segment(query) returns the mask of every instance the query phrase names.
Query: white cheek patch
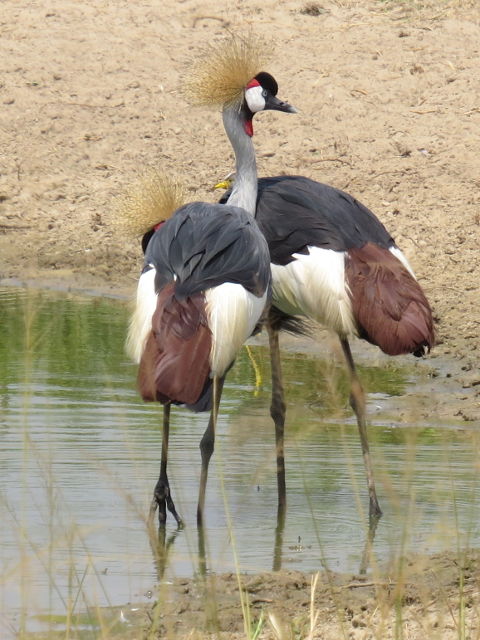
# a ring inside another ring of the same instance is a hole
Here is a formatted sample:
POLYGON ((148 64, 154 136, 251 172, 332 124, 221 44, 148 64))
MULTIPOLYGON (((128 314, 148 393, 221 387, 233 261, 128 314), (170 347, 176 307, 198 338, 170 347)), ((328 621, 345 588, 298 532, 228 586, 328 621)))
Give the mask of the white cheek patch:
POLYGON ((264 89, 260 86, 253 86, 255 87, 248 88, 245 92, 245 97, 247 104, 249 108, 252 113, 256 113, 265 109, 266 104, 265 99, 262 94, 264 89))

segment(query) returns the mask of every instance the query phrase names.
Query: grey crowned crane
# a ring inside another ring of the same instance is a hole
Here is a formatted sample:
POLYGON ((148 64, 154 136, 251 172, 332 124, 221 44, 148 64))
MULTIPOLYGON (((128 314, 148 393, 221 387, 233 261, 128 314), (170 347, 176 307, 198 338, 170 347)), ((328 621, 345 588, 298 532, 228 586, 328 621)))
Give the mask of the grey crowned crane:
MULTIPOLYGON (((200 444, 202 463, 196 522, 202 525, 209 460, 214 448, 216 419, 225 376, 242 345, 253 332, 264 311, 270 286, 270 262, 267 244, 254 219, 257 190, 257 179, 252 120, 255 113, 268 109, 295 113, 294 108, 276 97, 278 87, 273 77, 257 68, 258 60, 252 41, 233 38, 212 49, 204 64, 196 67, 194 81, 190 86, 190 95, 200 104, 222 104, 224 126, 235 153, 237 181, 225 205, 196 202, 184 205, 165 221, 171 211, 160 213, 158 204, 169 199, 153 195, 156 228, 150 218, 142 243, 145 253, 144 267, 138 284, 136 308, 133 315, 127 341, 127 351, 139 365, 138 376, 139 391, 144 401, 159 401, 164 408, 162 453, 160 475, 154 491, 152 513, 158 505, 160 526, 166 523, 167 507, 180 526, 181 520, 172 501, 167 474, 170 405, 183 405, 194 411, 211 410, 209 422, 200 444)), ((134 198, 139 206, 129 209, 129 199, 122 216, 144 216, 141 197, 134 198)))
MULTIPOLYGON (((377 346, 388 355, 411 354, 421 356, 435 343, 431 308, 407 260, 383 225, 372 212, 350 195, 335 188, 301 176, 279 176, 259 179, 256 212, 256 220, 269 245, 272 274, 272 304, 267 324, 272 364, 272 396, 271 411, 276 434, 279 507, 284 509, 286 499, 284 449, 285 404, 280 362, 278 332, 283 329, 301 333, 306 329, 299 319, 306 318, 333 330, 339 338, 350 376, 350 403, 356 416, 367 477, 370 519, 380 517, 381 511, 377 497, 369 449, 366 424, 365 395, 356 370, 349 343, 349 336, 358 336, 377 346)), ((228 180, 216 186, 229 186, 228 180)))

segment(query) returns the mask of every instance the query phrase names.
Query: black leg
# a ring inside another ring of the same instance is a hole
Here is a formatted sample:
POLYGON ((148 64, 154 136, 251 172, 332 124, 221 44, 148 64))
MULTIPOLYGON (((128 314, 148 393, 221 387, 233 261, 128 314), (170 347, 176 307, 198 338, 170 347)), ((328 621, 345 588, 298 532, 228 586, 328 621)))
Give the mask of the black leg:
POLYGON ((209 462, 214 450, 216 424, 219 406, 224 382, 224 378, 214 377, 212 388, 213 397, 212 408, 207 428, 200 443, 201 458, 202 462, 197 512, 197 524, 200 528, 203 524, 203 518, 205 502, 205 497, 209 462))
POLYGON ((284 429, 286 409, 284 398, 284 392, 281 367, 278 331, 274 330, 269 324, 267 326, 269 341, 271 365, 272 389, 272 396, 270 412, 275 426, 277 473, 278 503, 279 510, 286 507, 286 490, 285 469, 284 446, 284 429))
POLYGON ((160 527, 165 527, 167 516, 167 508, 176 520, 178 526, 182 527, 183 523, 177 512, 173 501, 171 495, 167 473, 168 450, 169 436, 170 410, 170 403, 166 403, 163 409, 163 430, 160 475, 154 490, 154 495, 150 509, 150 519, 152 518, 158 506, 158 518, 160 527))
POLYGON ((369 494, 369 512, 370 520, 378 519, 382 514, 378 501, 376 491, 373 470, 370 455, 366 423, 366 416, 365 395, 360 381, 358 377, 348 341, 347 339, 340 339, 342 347, 346 360, 349 372, 351 385, 350 400, 351 407, 356 415, 367 478, 367 482, 369 494))

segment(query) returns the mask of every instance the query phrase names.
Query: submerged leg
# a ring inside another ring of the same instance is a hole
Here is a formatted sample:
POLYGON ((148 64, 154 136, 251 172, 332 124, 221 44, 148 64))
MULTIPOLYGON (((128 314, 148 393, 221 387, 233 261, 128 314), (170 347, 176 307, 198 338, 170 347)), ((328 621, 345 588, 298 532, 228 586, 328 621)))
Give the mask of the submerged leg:
POLYGON ((272 396, 270 412, 275 426, 276 452, 277 472, 278 504, 279 509, 285 509, 286 503, 285 459, 284 456, 284 429, 286 409, 284 398, 284 392, 281 367, 279 343, 279 333, 269 325, 267 327, 269 341, 271 365, 272 389, 272 396))
POLYGON ((370 519, 379 518, 382 514, 377 498, 372 465, 370 455, 367 432, 366 421, 366 416, 365 395, 360 381, 358 377, 348 341, 347 339, 340 339, 349 370, 351 386, 350 393, 350 403, 353 410, 356 415, 367 478, 367 482, 369 494, 369 513, 370 519))
POLYGON ((183 522, 177 512, 173 501, 171 495, 167 473, 168 450, 169 434, 170 412, 170 403, 164 404, 163 415, 163 433, 161 458, 160 475, 154 490, 154 495, 150 509, 150 518, 152 518, 157 506, 159 511, 158 516, 160 526, 164 527, 166 523, 167 513, 167 508, 175 519, 179 527, 183 526, 183 522))
POLYGON ((213 397, 212 408, 208 425, 200 443, 201 458, 202 462, 197 512, 197 524, 199 527, 203 525, 203 517, 205 502, 205 497, 209 462, 214 450, 216 424, 219 406, 224 382, 224 378, 214 377, 213 381, 212 390, 213 397))

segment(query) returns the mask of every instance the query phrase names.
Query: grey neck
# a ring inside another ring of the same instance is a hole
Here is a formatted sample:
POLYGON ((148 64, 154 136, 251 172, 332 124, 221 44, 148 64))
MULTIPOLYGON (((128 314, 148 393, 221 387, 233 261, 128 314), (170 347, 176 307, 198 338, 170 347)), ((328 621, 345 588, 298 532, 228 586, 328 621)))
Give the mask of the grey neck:
POLYGON ((227 204, 238 206, 244 209, 253 216, 255 217, 257 192, 258 187, 257 182, 257 176, 255 152, 252 139, 245 131, 244 126, 245 119, 241 109, 237 106, 230 106, 223 109, 223 121, 226 132, 234 151, 236 163, 236 175, 233 188, 227 204))

